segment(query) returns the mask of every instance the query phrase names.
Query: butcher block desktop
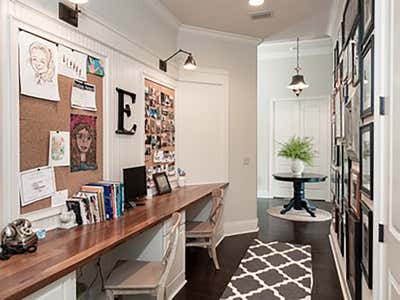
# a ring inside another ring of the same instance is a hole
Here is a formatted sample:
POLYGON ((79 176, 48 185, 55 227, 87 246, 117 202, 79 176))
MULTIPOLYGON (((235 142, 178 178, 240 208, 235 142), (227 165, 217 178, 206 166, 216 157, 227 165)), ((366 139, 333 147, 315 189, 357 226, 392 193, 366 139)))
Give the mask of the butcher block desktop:
POLYGON ((48 232, 46 238, 39 242, 37 253, 17 255, 6 261, 0 261, 0 299, 20 299, 29 295, 59 279, 104 253, 165 220, 175 212, 179 211, 211 194, 214 189, 227 187, 228 183, 211 184, 187 186, 173 191, 169 194, 155 197, 145 201, 145 206, 139 206, 125 213, 123 217, 116 220, 78 227, 68 230, 57 229, 48 232))

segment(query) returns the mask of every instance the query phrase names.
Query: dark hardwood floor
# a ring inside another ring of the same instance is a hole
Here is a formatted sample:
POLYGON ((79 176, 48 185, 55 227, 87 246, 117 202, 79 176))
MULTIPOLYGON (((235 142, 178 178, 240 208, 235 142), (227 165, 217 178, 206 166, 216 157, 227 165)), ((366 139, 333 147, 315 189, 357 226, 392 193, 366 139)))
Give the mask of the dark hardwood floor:
MULTIPOLYGON (((221 267, 221 271, 215 271, 212 262, 208 257, 207 251, 202 249, 190 248, 186 249, 186 269, 187 283, 174 299, 179 300, 191 300, 204 299, 215 300, 219 299, 223 292, 231 277, 237 268, 248 247, 254 238, 258 238, 264 241, 278 241, 302 244, 308 244, 312 246, 312 259, 314 283, 312 297, 313 300, 342 300, 343 298, 339 281, 337 274, 333 257, 330 248, 328 235, 329 231, 329 222, 319 223, 295 223, 282 220, 268 216, 266 212, 267 207, 279 205, 288 201, 259 199, 258 202, 258 213, 260 232, 225 238, 218 248, 218 256, 221 267)), ((330 211, 330 205, 323 202, 313 202, 320 208, 325 209, 330 211)))

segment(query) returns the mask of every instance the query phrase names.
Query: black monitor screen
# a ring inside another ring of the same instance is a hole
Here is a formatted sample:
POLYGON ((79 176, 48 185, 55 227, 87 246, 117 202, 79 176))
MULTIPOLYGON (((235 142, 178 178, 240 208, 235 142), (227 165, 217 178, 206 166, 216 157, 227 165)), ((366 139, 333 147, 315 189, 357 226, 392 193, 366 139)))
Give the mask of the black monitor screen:
POLYGON ((146 170, 145 166, 123 169, 123 176, 125 196, 125 201, 134 201, 138 198, 146 196, 147 192, 146 177, 146 170))

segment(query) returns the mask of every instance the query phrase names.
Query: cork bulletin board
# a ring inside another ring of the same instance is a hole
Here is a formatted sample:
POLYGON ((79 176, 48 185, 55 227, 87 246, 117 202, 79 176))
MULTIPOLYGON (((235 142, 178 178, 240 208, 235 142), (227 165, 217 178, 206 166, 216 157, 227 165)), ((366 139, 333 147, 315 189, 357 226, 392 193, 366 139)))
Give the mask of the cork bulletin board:
MULTIPOLYGON (((20 94, 20 172, 38 167, 49 165, 49 139, 50 131, 70 131, 70 117, 71 113, 84 115, 97 116, 97 136, 96 141, 97 169, 77 172, 71 172, 70 166, 60 167, 54 167, 57 190, 61 190, 68 189, 69 196, 79 191, 81 186, 91 182, 95 182, 103 179, 103 78, 92 74, 87 74, 87 82, 96 85, 96 101, 97 111, 93 112, 85 110, 71 108, 71 95, 73 79, 58 74, 58 81, 60 98, 59 102, 48 101, 20 94)), ((51 207, 51 199, 47 198, 31 204, 27 206, 21 207, 21 214, 24 214, 51 207)))
POLYGON ((175 90, 146 78, 145 83, 145 133, 146 137, 145 148, 145 162, 147 173, 147 184, 150 188, 154 187, 152 176, 157 173, 165 172, 168 175, 170 182, 176 179, 175 159, 175 90))

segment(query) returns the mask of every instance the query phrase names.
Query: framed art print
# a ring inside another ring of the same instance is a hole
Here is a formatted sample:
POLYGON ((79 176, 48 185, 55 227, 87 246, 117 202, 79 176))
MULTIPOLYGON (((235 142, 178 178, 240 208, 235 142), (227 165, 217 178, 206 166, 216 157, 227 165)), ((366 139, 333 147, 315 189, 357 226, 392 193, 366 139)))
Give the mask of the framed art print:
POLYGON ((350 179, 350 190, 349 207, 357 217, 360 217, 361 194, 360 193, 360 176, 359 172, 353 169, 351 170, 350 179))
POLYGON ((161 173, 158 173, 153 175, 153 179, 156 186, 157 191, 159 195, 161 195, 172 192, 171 191, 171 187, 166 173, 165 172, 161 173))
POLYGON ((358 85, 360 77, 360 60, 359 56, 360 50, 359 52, 360 45, 359 40, 360 42, 359 35, 359 26, 360 22, 358 20, 354 29, 351 35, 351 45, 350 43, 351 49, 351 66, 352 64, 351 71, 351 79, 353 87, 355 87, 358 85))
POLYGON ((361 300, 361 281, 362 277, 360 265, 361 247, 361 239, 360 235, 361 235, 360 221, 350 212, 346 212, 346 274, 348 286, 353 300, 361 300))
POLYGON ((350 197, 350 177, 351 165, 351 161, 348 156, 348 154, 346 150, 343 150, 343 164, 342 168, 343 188, 343 200, 346 204, 346 206, 349 201, 350 197))
POLYGON ((363 20, 363 33, 364 31, 363 38, 363 42, 365 43, 368 39, 372 32, 374 28, 374 22, 375 4, 375 0, 364 0, 362 1, 361 2, 362 6, 363 20))
POLYGON ((364 50, 362 56, 362 69, 361 92, 361 109, 360 114, 363 119, 369 116, 373 115, 374 107, 374 37, 372 36, 364 50))
POLYGON ((361 192, 371 200, 373 200, 373 169, 374 157, 373 153, 374 149, 374 138, 373 134, 374 128, 373 122, 369 124, 365 125, 360 128, 360 188, 361 192))
POLYGON ((372 254, 373 248, 373 213, 365 203, 361 203, 361 228, 362 226, 361 233, 362 248, 361 263, 361 268, 364 274, 369 288, 372 289, 373 260, 372 254))
POLYGON ((345 47, 348 43, 350 38, 351 33, 356 25, 358 18, 359 13, 359 9, 358 0, 347 0, 343 18, 344 26, 344 33, 345 47))
POLYGON ((353 132, 352 115, 352 104, 351 99, 345 104, 344 111, 344 126, 345 140, 346 150, 348 151, 352 149, 353 132))
POLYGON ((339 212, 338 225, 338 231, 337 238, 341 253, 342 256, 344 256, 345 252, 344 246, 345 234, 345 226, 343 217, 339 212))
POLYGON ((351 96, 351 115, 349 116, 351 129, 349 129, 350 133, 349 141, 347 150, 352 161, 359 162, 359 130, 361 121, 360 116, 360 88, 358 85, 354 90, 353 94, 351 96))

